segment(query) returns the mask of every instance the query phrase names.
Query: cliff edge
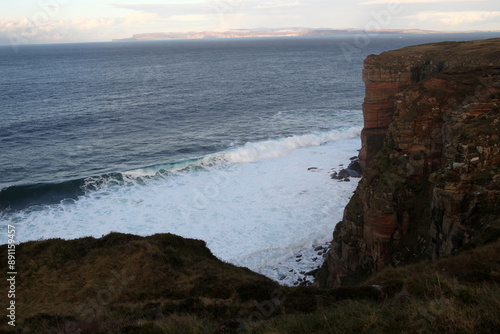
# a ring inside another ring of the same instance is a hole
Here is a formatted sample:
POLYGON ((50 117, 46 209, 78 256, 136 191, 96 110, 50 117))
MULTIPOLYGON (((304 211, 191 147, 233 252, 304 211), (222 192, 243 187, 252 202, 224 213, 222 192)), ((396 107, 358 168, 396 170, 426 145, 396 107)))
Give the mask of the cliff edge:
POLYGON ((363 107, 364 123, 360 161, 365 174, 344 213, 343 220, 335 226, 333 242, 324 264, 317 276, 318 285, 325 288, 357 283, 386 267, 395 267, 422 260, 435 260, 464 248, 495 241, 499 237, 500 223, 500 38, 468 42, 448 42, 415 46, 367 57, 364 64, 363 79, 367 88, 363 107))

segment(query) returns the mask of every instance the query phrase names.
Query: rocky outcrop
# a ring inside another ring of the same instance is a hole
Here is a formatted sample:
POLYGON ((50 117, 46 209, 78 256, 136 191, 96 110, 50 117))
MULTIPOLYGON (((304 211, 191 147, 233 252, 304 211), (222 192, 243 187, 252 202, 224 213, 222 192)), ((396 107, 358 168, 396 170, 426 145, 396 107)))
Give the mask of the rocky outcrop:
POLYGON ((388 266, 397 266, 420 260, 432 260, 452 253, 464 247, 495 240, 498 236, 490 232, 500 223, 500 39, 468 42, 449 42, 411 47, 366 58, 363 76, 366 86, 366 95, 363 107, 365 127, 362 133, 361 166, 365 169, 363 178, 345 210, 343 220, 336 225, 332 245, 324 264, 317 277, 320 286, 329 287, 356 282, 388 266))

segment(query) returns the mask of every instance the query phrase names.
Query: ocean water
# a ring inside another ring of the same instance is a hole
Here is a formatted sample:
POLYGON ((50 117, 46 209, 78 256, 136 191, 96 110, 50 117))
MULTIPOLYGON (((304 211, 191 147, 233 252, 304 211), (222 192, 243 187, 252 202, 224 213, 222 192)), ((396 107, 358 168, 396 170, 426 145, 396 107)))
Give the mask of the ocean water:
POLYGON ((330 179, 330 173, 343 167, 360 147, 364 85, 361 79, 362 62, 367 55, 411 45, 444 40, 461 40, 494 37, 490 34, 456 35, 397 35, 373 37, 369 43, 346 57, 344 43, 355 45, 352 37, 166 41, 135 43, 109 43, 21 46, 16 54, 9 46, 0 47, 0 245, 7 242, 7 224, 16 224, 16 242, 53 238, 99 237, 112 231, 145 235, 167 232, 204 240, 215 255, 221 259, 262 273, 284 284, 293 285, 307 271, 321 265, 322 253, 313 249, 331 241, 333 230, 357 184, 357 178, 345 183, 330 179))

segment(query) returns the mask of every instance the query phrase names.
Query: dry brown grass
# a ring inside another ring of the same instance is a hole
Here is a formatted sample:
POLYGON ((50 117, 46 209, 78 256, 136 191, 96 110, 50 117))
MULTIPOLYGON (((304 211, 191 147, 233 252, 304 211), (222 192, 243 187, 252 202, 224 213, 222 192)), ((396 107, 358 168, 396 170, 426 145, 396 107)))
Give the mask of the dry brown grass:
MULTIPOLYGON (((248 332, 263 333, 458 333, 494 332, 500 325, 500 262, 498 258, 500 241, 474 249, 467 250, 434 263, 421 263, 381 272, 359 286, 324 291, 313 288, 284 288, 256 273, 220 261, 212 255, 203 242, 165 234, 145 238, 115 233, 100 239, 88 238, 70 241, 52 240, 22 244, 19 248, 18 302, 16 331, 20 333, 242 333, 248 332)), ((4 321, 0 333, 13 331, 4 321)))

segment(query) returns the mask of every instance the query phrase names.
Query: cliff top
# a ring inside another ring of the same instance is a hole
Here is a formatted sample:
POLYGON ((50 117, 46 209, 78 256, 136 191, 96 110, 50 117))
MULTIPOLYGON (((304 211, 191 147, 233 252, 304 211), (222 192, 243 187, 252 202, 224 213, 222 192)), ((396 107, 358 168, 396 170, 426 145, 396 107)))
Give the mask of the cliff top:
POLYGON ((500 66, 500 38, 462 42, 451 42, 433 43, 408 47, 393 51, 384 52, 379 55, 369 55, 365 61, 365 68, 371 66, 387 68, 396 70, 410 66, 433 65, 436 67, 434 71, 440 72, 446 69, 465 67, 467 68, 482 67, 496 67, 500 66))

